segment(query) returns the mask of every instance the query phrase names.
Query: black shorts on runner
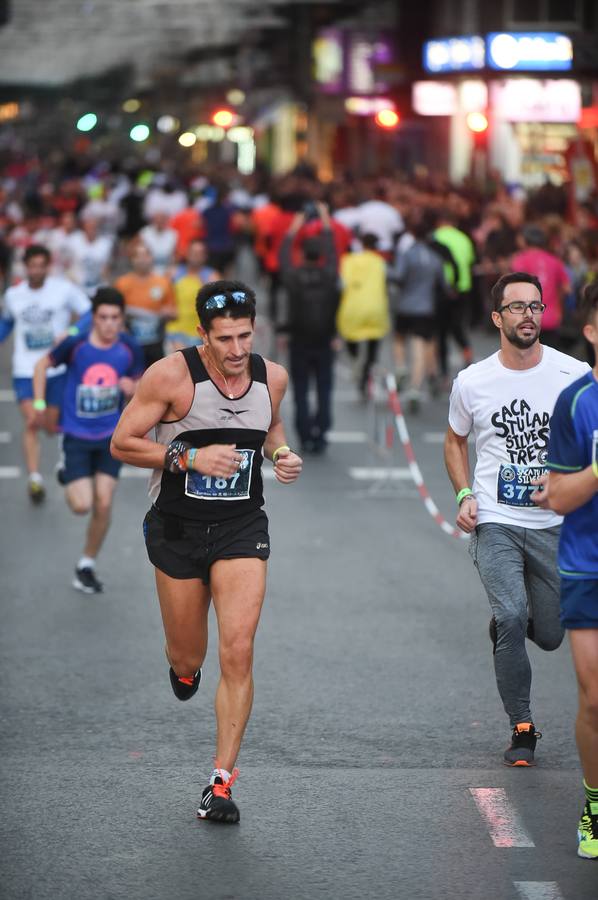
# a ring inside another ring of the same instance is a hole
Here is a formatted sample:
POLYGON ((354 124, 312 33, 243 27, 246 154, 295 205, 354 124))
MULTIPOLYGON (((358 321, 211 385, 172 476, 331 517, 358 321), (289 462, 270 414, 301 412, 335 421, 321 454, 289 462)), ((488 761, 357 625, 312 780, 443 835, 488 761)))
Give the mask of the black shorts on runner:
POLYGON ((267 560, 270 554, 270 544, 267 516, 263 510, 258 510, 225 522, 208 524, 161 513, 155 506, 148 511, 143 523, 143 530, 149 559, 155 567, 170 577, 177 579, 199 578, 208 586, 211 566, 216 560, 242 558, 256 558, 267 560))
POLYGON ((398 314, 395 316, 394 329, 395 333, 402 335, 413 335, 421 338, 427 341, 432 340, 435 335, 436 329, 436 324, 434 316, 406 315, 398 314))

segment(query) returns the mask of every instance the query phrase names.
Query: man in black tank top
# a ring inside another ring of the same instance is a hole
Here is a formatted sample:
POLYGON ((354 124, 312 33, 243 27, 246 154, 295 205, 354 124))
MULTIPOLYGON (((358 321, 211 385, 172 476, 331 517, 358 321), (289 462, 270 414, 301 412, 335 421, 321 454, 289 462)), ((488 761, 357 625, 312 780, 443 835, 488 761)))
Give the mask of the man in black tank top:
POLYGON ((143 523, 149 559, 154 564, 173 691, 179 700, 188 700, 198 688, 207 647, 209 606, 213 599, 218 625, 221 676, 216 695, 217 740, 214 771, 200 801, 198 816, 212 821, 239 822, 239 811, 231 796, 231 786, 237 775, 235 764, 252 705, 253 691, 252 666, 254 639, 264 598, 270 544, 267 518, 264 512, 261 469, 264 456, 273 461, 275 478, 284 485, 296 481, 301 471, 302 459, 287 446, 279 408, 289 380, 284 368, 251 352, 255 319, 255 294, 243 283, 223 280, 206 284, 199 291, 196 304, 203 345, 172 354, 152 365, 142 378, 114 433, 111 449, 117 460, 153 470, 149 490, 152 506, 143 523))

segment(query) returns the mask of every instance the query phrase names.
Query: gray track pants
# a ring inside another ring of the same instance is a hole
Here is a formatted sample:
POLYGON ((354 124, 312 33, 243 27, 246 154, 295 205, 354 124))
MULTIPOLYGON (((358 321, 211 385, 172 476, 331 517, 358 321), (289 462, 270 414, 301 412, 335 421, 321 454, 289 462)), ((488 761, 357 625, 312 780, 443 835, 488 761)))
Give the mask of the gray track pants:
POLYGON ((493 523, 486 523, 478 526, 472 536, 469 550, 486 591, 497 626, 497 641, 494 659, 497 687, 513 728, 518 722, 532 722, 530 706, 531 668, 525 644, 528 617, 533 620, 533 640, 543 650, 555 650, 561 643, 565 632, 559 621, 560 584, 557 568, 557 553, 560 528, 530 529, 493 523))

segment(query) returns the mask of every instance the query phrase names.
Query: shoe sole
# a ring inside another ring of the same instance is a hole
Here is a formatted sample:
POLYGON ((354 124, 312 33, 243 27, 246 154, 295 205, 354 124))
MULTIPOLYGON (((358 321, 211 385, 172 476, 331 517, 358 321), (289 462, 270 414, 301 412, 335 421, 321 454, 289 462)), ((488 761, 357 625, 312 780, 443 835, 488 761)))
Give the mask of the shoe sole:
POLYGON ((88 594, 92 594, 101 593, 103 590, 95 590, 94 588, 83 585, 78 579, 74 579, 72 583, 72 587, 81 592, 88 594))
POLYGON ((240 816, 235 814, 223 815, 218 816, 213 814, 209 816, 209 813, 198 810, 197 815, 198 820, 202 821, 211 822, 215 824, 240 824, 240 816))
POLYGON ((533 761, 529 762, 524 760, 519 760, 511 762, 504 760, 503 764, 508 767, 533 767, 537 764, 533 761))

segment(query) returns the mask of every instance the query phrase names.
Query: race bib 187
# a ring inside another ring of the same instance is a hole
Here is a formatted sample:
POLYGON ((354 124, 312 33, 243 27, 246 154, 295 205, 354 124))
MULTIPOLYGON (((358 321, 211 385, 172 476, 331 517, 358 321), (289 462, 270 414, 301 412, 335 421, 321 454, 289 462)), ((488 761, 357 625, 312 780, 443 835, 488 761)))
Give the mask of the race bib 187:
POLYGON ((537 490, 537 486, 533 482, 548 472, 543 466, 527 466, 511 464, 501 464, 498 471, 497 488, 497 502, 508 506, 538 508, 531 498, 531 494, 537 490))
POLYGON ((193 471, 186 474, 185 487, 185 495, 191 498, 202 500, 248 500, 250 496, 251 475, 255 451, 250 449, 237 449, 237 453, 242 454, 242 460, 236 473, 229 478, 218 478, 193 471))

